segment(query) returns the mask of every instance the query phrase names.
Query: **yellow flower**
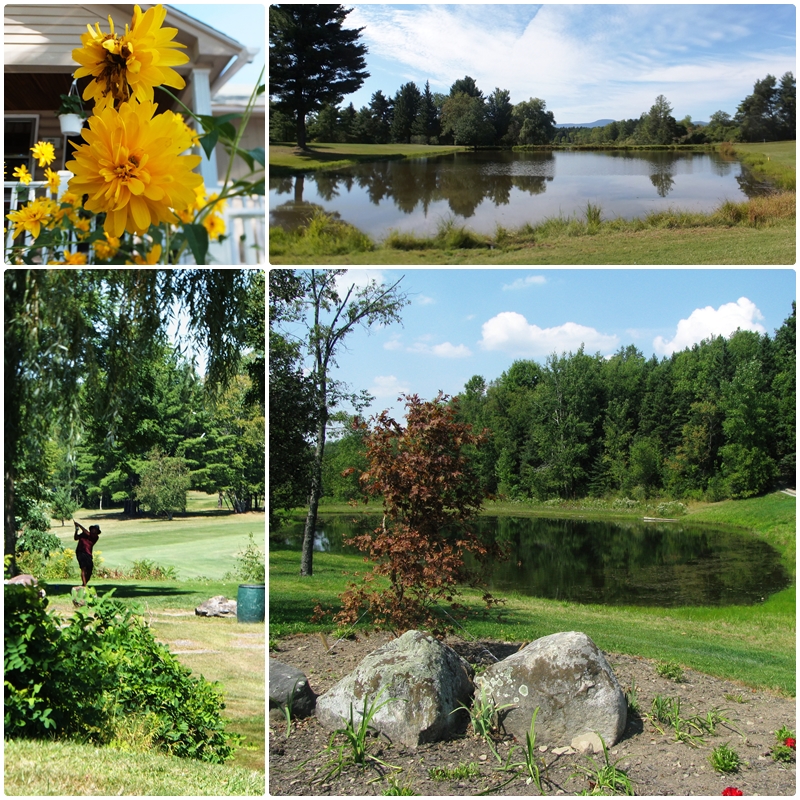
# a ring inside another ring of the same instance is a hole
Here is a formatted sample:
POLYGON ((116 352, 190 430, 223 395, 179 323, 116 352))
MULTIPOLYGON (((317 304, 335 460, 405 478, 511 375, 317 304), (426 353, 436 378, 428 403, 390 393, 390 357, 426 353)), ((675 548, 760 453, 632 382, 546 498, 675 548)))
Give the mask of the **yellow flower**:
POLYGON ((134 263, 138 265, 154 265, 159 263, 162 251, 161 245, 155 244, 145 258, 137 254, 134 257, 134 263))
POLYGON ((178 31, 174 28, 160 28, 166 16, 166 9, 160 5, 152 7, 145 13, 136 4, 130 28, 126 25, 124 34, 116 35, 113 21, 109 15, 110 33, 104 34, 97 22, 94 30, 87 24, 88 33, 80 36, 83 47, 72 51, 72 58, 81 65, 74 73, 75 78, 92 75, 93 79, 84 90, 83 99, 95 98, 95 113, 115 102, 125 103, 133 96, 142 101, 154 101, 153 87, 164 84, 179 89, 185 88, 185 81, 172 67, 189 62, 187 54, 176 52, 174 48, 186 48, 183 44, 171 41, 178 31))
POLYGON ((93 243, 93 247, 98 257, 103 260, 109 260, 115 256, 120 246, 120 239, 109 235, 106 231, 105 235, 106 241, 98 240, 93 243))
POLYGON ((225 233, 225 223, 222 217, 211 213, 202 220, 202 224, 207 231, 210 239, 214 240, 218 239, 220 235, 225 233))
MULTIPOLYGON (((48 265, 84 265, 88 263, 87 255, 84 253, 77 252, 75 253, 64 253, 64 261, 47 261, 48 265)), ((94 551, 96 555, 100 551, 94 551)))
POLYGON ((44 172, 50 191, 57 192, 60 184, 60 177, 57 172, 53 171, 48 167, 44 172))
POLYGON ((76 207, 80 207, 81 203, 81 199, 75 192, 65 191, 60 198, 60 202, 62 205, 66 204, 71 205, 76 207))
POLYGON ((39 141, 34 147, 30 148, 33 154, 34 158, 38 159, 38 166, 41 167, 49 166, 55 159, 55 151, 52 143, 39 141))
POLYGON ((195 201, 194 187, 202 183, 201 176, 190 171, 201 162, 200 156, 179 156, 186 147, 183 126, 174 113, 167 111, 154 117, 156 107, 154 103, 129 102, 122 105, 118 111, 110 107, 89 119, 89 131, 84 130, 83 137, 87 144, 76 146, 75 159, 65 166, 75 175, 69 182, 69 189, 80 195, 88 194, 89 198, 84 207, 90 212, 106 212, 105 231, 118 238, 125 231, 144 234, 151 224, 178 222, 171 209, 183 210, 195 201))
POLYGON ((26 165, 22 165, 15 168, 13 171, 12 175, 18 179, 22 183, 26 185, 30 183, 32 179, 32 175, 27 171, 26 165))
POLYGON ((15 211, 10 212, 7 217, 15 226, 13 238, 17 237, 21 232, 26 231, 30 232, 35 240, 39 236, 42 225, 46 225, 57 206, 53 201, 46 198, 38 198, 15 211))

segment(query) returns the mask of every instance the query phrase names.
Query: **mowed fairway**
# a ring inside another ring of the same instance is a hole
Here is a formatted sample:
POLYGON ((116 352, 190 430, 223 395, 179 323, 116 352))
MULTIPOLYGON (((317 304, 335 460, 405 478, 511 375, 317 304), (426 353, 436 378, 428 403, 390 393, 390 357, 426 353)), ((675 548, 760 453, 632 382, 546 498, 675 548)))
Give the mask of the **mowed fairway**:
MULTIPOLYGON (((129 571, 134 561, 149 560, 160 566, 175 568, 178 579, 204 577, 218 580, 235 568, 236 556, 248 544, 248 534, 252 533, 256 542, 263 546, 265 525, 264 512, 252 512, 237 514, 216 508, 216 497, 191 491, 186 514, 177 514, 171 522, 164 518, 122 518, 118 510, 104 511, 80 509, 74 516, 87 528, 92 524, 100 525, 102 533, 95 550, 102 560, 103 566, 129 571)), ((67 549, 74 549, 73 528, 69 520, 62 528, 59 521, 55 521, 51 531, 59 537, 67 549)))

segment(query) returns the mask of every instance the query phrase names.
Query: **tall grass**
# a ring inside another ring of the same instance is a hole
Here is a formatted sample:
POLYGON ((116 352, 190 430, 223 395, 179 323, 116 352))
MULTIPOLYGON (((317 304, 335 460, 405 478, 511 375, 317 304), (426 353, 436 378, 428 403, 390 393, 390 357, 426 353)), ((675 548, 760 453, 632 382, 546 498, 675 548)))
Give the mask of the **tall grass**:
POLYGON ((292 231, 287 231, 278 227, 270 227, 270 254, 278 256, 287 254, 298 255, 319 256, 343 254, 354 252, 367 252, 374 249, 374 244, 369 236, 350 224, 322 210, 316 209, 305 224, 292 231))

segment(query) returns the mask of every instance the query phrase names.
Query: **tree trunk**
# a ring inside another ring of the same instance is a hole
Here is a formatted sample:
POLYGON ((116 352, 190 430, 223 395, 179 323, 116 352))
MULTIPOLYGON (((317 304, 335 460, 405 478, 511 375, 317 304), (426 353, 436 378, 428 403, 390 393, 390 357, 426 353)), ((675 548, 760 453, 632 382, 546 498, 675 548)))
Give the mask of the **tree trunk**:
POLYGON ((297 114, 296 126, 297 146, 302 149, 307 149, 306 142, 306 134, 305 115, 302 111, 298 111, 297 114))
POLYGON ((7 470, 5 474, 5 511, 4 530, 5 540, 4 551, 5 555, 11 555, 11 561, 9 567, 9 573, 12 578, 17 574, 15 557, 16 541, 16 534, 14 510, 15 502, 15 495, 13 475, 7 470))
POLYGON ((322 464, 325 442, 327 418, 326 403, 323 403, 317 429, 315 453, 312 466, 311 487, 309 502, 309 509, 306 520, 302 545, 301 563, 300 576, 311 576, 313 572, 313 553, 318 506, 322 491, 322 464))

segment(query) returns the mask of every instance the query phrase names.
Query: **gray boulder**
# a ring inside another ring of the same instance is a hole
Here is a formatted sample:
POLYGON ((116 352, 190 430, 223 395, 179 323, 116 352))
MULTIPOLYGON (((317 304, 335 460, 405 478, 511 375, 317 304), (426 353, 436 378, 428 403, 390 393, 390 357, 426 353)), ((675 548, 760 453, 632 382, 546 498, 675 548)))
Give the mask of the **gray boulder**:
POLYGON ((237 601, 228 599, 221 595, 215 596, 204 602, 199 606, 195 608, 195 614, 199 616, 217 616, 224 617, 237 615, 237 601))
POLYGON ((552 746, 570 745, 577 737, 592 733, 599 734, 609 747, 618 741, 626 726, 627 707, 625 697, 605 657, 588 636, 578 632, 565 632, 543 637, 500 662, 489 667, 477 680, 476 698, 480 696, 481 687, 499 705, 513 704, 503 718, 505 730, 524 742, 535 708, 539 707, 535 728, 537 743, 552 746))
POLYGON ((288 707, 293 718, 307 717, 314 712, 316 701, 316 695, 311 688, 305 674, 296 668, 270 657, 269 662, 269 703, 270 717, 274 709, 279 711, 288 707))
POLYGON ((358 726, 366 701, 368 710, 377 697, 377 705, 389 701, 378 710, 371 722, 372 727, 394 742, 414 748, 419 744, 446 739, 464 730, 468 721, 467 711, 452 713, 461 706, 470 706, 473 689, 473 672, 469 664, 449 647, 430 636, 417 631, 410 631, 379 648, 365 658, 357 668, 317 700, 316 715, 319 722, 328 729, 341 728, 344 720, 349 721, 352 705, 354 722, 358 726))

